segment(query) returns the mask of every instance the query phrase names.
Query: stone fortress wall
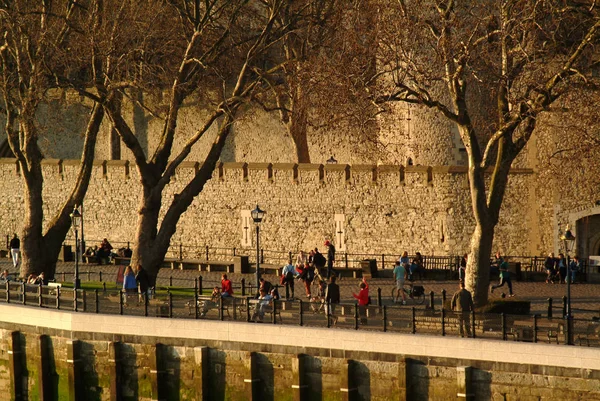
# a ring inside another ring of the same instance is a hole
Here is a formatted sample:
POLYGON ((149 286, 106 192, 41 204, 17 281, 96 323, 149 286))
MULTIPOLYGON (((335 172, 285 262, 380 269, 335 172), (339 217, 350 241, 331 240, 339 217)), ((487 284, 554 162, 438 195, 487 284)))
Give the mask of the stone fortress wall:
MULTIPOLYGON (((296 165, 293 142, 277 116, 248 107, 241 113, 221 157, 224 163, 211 182, 182 218, 173 241, 198 245, 240 246, 242 211, 252 209, 257 203, 270 213, 263 227, 264 239, 275 249, 306 248, 321 244, 324 236, 335 238, 336 218, 342 219, 348 252, 369 253, 408 251, 441 254, 466 252, 473 221, 464 165, 466 156, 457 133, 434 113, 414 106, 397 105, 374 127, 378 140, 366 140, 347 126, 347 131, 310 127, 308 141, 313 165, 296 165), (322 164, 332 155, 339 161, 338 166, 322 164)), ((514 164, 515 169, 503 207, 495 248, 508 255, 539 255, 559 250, 558 228, 570 223, 573 229, 587 236, 578 246, 586 257, 600 247, 600 221, 587 223, 584 231, 575 220, 583 209, 592 212, 598 189, 586 184, 585 174, 565 183, 560 177, 544 174, 539 158, 545 158, 546 147, 553 146, 551 129, 539 133, 514 164), (557 187, 567 193, 573 188, 579 196, 557 196, 557 187)), ((133 239, 139 195, 139 178, 129 150, 121 144, 120 160, 110 160, 110 123, 105 119, 96 148, 96 167, 86 202, 86 237, 127 241, 133 239)), ((39 113, 38 123, 42 134, 40 145, 45 156, 45 198, 47 219, 65 197, 76 173, 83 142, 82 134, 92 105, 69 92, 51 93, 39 113)), ((0 172, 9 194, 0 203, 12 211, 0 217, 0 233, 19 231, 22 218, 22 184, 13 160, 6 160, 0 172)), ((162 121, 131 102, 124 102, 124 108, 147 154, 152 154, 157 145, 162 121)), ((174 143, 174 153, 181 148, 190 134, 201 125, 207 112, 201 105, 190 102, 182 110, 174 143)), ((197 144, 169 189, 165 201, 183 185, 183 179, 193 174, 196 161, 202 161, 214 136, 213 129, 197 144)), ((146 103, 161 105, 161 99, 148 99, 146 103)))
MULTIPOLYGON (((171 244, 254 249, 253 225, 242 217, 258 204, 268 213, 261 227, 261 246, 267 250, 294 251, 321 246, 324 238, 332 238, 339 251, 357 254, 400 253, 405 250, 430 255, 460 254, 467 251, 473 226, 472 212, 465 167, 448 167, 372 165, 265 163, 222 163, 215 171, 213 177, 180 220, 171 244)), ((127 161, 96 161, 84 205, 86 238, 91 240, 107 237, 112 241, 133 241, 141 186, 137 169, 127 161)), ((496 239, 496 247, 506 254, 517 255, 540 254, 540 249, 531 248, 531 225, 537 217, 535 205, 527 205, 535 176, 530 169, 513 170, 496 239)), ((19 232, 24 215, 22 179, 14 159, 0 159, 0 179, 10 191, 0 198, 0 207, 11 212, 0 214, 0 234, 19 232)), ((47 159, 44 164, 44 210, 46 218, 50 218, 65 199, 75 181, 79 165, 77 160, 47 159)), ((163 204, 167 204, 195 173, 199 163, 185 162, 166 191, 163 204)))

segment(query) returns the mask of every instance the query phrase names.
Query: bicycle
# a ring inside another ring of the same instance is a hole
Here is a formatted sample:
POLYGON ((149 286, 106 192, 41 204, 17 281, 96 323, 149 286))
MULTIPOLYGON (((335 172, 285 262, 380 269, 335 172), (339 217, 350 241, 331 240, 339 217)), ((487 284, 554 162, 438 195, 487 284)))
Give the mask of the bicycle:
MULTIPOLYGON (((410 284, 406 284, 402 287, 402 291, 408 296, 408 298, 412 300, 413 304, 422 305, 425 301, 425 292, 424 287, 420 285, 416 285, 412 283, 408 283, 410 284)), ((396 302, 401 296, 400 289, 394 286, 391 293, 393 302, 396 302)))

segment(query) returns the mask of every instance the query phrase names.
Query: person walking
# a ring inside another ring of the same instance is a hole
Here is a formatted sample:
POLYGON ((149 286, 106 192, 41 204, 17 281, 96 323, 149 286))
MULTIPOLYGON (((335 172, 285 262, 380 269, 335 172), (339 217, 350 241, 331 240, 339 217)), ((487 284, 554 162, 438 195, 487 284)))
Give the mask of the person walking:
POLYGON ((137 286, 136 277, 131 267, 132 266, 127 266, 124 273, 123 280, 123 289, 125 293, 125 302, 126 304, 131 294, 135 294, 137 291, 137 286))
POLYGON ((367 323, 367 317, 366 313, 367 307, 369 303, 369 287, 367 282, 365 278, 363 277, 362 281, 359 286, 360 290, 358 294, 352 293, 353 297, 358 300, 358 305, 361 324, 366 325, 367 323))
POLYGON ((499 273, 500 281, 498 285, 493 285, 491 288, 491 293, 493 293, 495 289, 502 287, 507 284, 509 291, 509 298, 514 296, 512 289, 512 284, 510 276, 510 273, 508 269, 508 263, 505 259, 499 266, 499 273))
POLYGON ((149 283, 149 278, 147 272, 143 268, 140 263, 137 267, 137 271, 135 277, 135 279, 138 285, 139 293, 139 302, 144 302, 146 298, 150 300, 149 293, 150 286, 149 283))
POLYGON ((324 245, 328 247, 327 258, 327 279, 329 279, 333 273, 337 275, 333 267, 334 266, 336 249, 334 245, 328 240, 326 240, 324 244, 324 245))
POLYGON ((336 284, 336 279, 335 275, 329 278, 329 283, 326 288, 325 297, 325 301, 327 305, 328 311, 328 319, 332 319, 331 320, 334 326, 337 324, 338 318, 335 311, 336 307, 340 302, 340 292, 339 285, 336 284))
POLYGON ((404 266, 400 261, 396 261, 396 264, 393 271, 393 275, 396 281, 396 287, 398 291, 396 296, 393 301, 397 304, 399 295, 400 293, 402 297, 402 304, 405 305, 406 303, 406 295, 404 289, 405 280, 406 274, 406 270, 404 266))
POLYGON ((10 249, 14 268, 17 268, 20 262, 20 241, 16 233, 15 233, 9 244, 10 249))
POLYGON ((474 310, 474 306, 471 293, 465 288, 465 284, 463 280, 459 280, 459 289, 453 296, 451 303, 452 310, 455 311, 459 320, 459 333, 462 338, 466 332, 467 337, 471 337, 470 316, 470 312, 474 310))
POLYGON ((294 276, 298 274, 294 266, 290 263, 283 267, 282 272, 282 281, 285 286, 286 301, 294 298, 294 276), (290 290, 291 292, 291 299, 290 296, 290 290))

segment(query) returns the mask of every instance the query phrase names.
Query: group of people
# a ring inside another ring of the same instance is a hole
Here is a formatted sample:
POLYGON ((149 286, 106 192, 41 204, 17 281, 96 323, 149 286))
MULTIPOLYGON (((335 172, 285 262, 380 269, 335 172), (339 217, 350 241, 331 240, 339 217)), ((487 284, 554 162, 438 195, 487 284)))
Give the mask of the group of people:
POLYGON ((286 295, 286 299, 292 299, 295 297, 294 284, 294 280, 298 280, 304 283, 307 298, 312 299, 313 297, 311 286, 316 279, 320 289, 325 287, 330 277, 335 276, 339 278, 339 274, 334 268, 336 250, 334 245, 330 240, 326 240, 324 244, 328 249, 326 258, 316 247, 308 253, 300 250, 296 258, 294 265, 290 259, 287 265, 283 267, 280 279, 280 284, 285 286, 286 295))
POLYGON ((142 265, 137 265, 135 273, 130 265, 125 268, 123 279, 123 289, 126 294, 126 298, 131 295, 138 294, 138 302, 143 302, 147 296, 148 300, 151 296, 151 290, 149 277, 147 273, 143 268, 142 265))
POLYGON ((403 267, 406 273, 408 279, 411 281, 418 275, 420 280, 423 280, 425 276, 424 260, 420 252, 416 252, 414 258, 410 259, 407 251, 404 251, 397 261, 396 266, 399 264, 403 267))
POLYGON ((581 268, 581 262, 578 256, 574 256, 571 261, 567 262, 563 253, 559 253, 558 257, 554 257, 554 253, 550 253, 545 260, 544 265, 547 274, 546 283, 553 283, 557 281, 560 283, 566 283, 568 279, 574 284, 577 274, 581 268))

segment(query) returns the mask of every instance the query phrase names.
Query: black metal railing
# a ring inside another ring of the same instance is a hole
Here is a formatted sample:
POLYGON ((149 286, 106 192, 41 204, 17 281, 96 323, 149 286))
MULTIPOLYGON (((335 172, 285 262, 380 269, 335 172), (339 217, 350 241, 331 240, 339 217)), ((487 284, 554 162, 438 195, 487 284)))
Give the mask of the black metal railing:
MULTIPOLYGON (((403 333, 474 337, 510 341, 520 341, 600 347, 600 319, 565 318, 554 315, 518 315, 469 312, 465 314, 444 309, 443 295, 430 293, 431 299, 422 306, 412 305, 405 306, 385 305, 380 291, 376 291, 376 301, 373 305, 363 306, 348 302, 335 305, 333 311, 321 299, 280 301, 264 303, 254 298, 247 290, 252 290, 253 286, 243 290, 245 284, 238 283, 236 293, 241 295, 229 298, 212 298, 206 295, 211 289, 199 276, 194 282, 194 287, 173 289, 157 287, 153 294, 146 296, 114 289, 78 290, 62 287, 59 282, 48 285, 34 285, 11 281, 0 284, 0 302, 77 312, 187 319, 229 320, 264 323, 379 331, 395 333, 403 333)), ((549 302, 549 312, 553 308, 549 302)))

